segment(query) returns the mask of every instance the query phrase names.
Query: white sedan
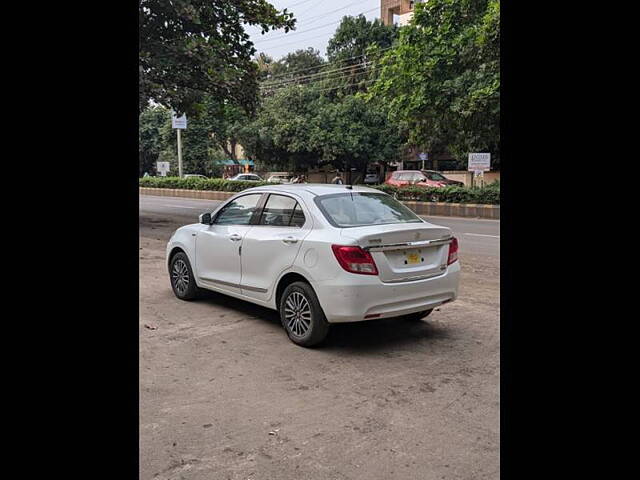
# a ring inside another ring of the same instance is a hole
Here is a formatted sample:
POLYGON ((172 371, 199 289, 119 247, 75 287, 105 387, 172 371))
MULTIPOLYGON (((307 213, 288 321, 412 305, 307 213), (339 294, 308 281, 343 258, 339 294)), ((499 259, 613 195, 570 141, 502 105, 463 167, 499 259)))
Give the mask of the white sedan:
POLYGON ((194 299, 201 289, 216 291, 279 311, 282 323, 292 341, 303 346, 314 346, 326 337, 330 324, 393 317, 420 320, 436 307, 456 299, 459 281, 458 243, 449 228, 428 223, 392 197, 372 188, 356 186, 317 184, 292 184, 250 188, 235 195, 211 213, 200 214, 200 223, 179 227, 168 242, 166 256, 173 291, 180 300, 194 299))

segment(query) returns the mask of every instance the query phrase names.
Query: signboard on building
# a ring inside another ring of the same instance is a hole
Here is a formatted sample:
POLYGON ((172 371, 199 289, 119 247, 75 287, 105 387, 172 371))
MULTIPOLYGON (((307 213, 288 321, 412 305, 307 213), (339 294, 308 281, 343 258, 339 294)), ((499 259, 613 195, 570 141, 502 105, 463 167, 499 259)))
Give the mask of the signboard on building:
POLYGON ((186 115, 184 115, 180 117, 176 117, 175 114, 172 114, 172 128, 175 129, 186 129, 187 127, 187 122, 186 115))
POLYGON ((166 176, 170 169, 170 163, 168 162, 157 162, 156 170, 160 176, 166 176))
POLYGON ((427 161, 428 159, 428 153, 422 152, 418 155, 418 158, 422 161, 427 161))
POLYGON ((489 171, 491 164, 491 153, 469 153, 468 162, 468 171, 489 171))

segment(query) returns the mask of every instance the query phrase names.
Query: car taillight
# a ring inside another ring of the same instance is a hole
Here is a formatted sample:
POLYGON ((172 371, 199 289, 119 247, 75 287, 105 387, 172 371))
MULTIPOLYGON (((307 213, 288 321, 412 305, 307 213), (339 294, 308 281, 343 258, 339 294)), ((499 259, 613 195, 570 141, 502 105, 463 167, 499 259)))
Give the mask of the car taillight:
POLYGON ((375 263, 370 253, 358 246, 348 246, 332 245, 332 249, 336 258, 343 269, 351 273, 371 275, 378 275, 378 271, 375 263))
POLYGON ((456 237, 453 237, 451 243, 449 244, 448 261, 447 265, 449 265, 453 263, 458 260, 458 241, 456 237))

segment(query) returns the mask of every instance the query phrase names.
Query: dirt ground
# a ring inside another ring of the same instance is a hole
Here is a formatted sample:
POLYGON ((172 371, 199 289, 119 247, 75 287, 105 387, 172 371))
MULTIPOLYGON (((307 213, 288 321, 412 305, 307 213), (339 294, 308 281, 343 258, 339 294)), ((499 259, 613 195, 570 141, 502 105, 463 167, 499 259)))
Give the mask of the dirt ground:
POLYGON ((391 319, 333 326, 325 345, 315 349, 300 348, 288 340, 276 312, 214 293, 200 300, 184 303, 173 296, 164 262, 165 246, 172 232, 182 223, 176 219, 140 215, 140 478, 173 480, 262 479, 285 480, 498 479, 499 475, 499 259, 460 253, 462 276, 459 299, 433 312, 425 321, 415 324, 391 319))

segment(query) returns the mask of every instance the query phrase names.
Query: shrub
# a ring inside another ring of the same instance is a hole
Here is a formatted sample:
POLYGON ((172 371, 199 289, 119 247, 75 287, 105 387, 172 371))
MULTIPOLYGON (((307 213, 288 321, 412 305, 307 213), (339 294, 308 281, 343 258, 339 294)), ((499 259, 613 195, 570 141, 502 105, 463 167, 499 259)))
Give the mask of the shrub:
POLYGON ((379 185, 373 187, 395 197, 399 200, 406 201, 442 202, 451 203, 489 204, 500 205, 500 190, 499 183, 497 187, 493 186, 471 188, 458 186, 440 187, 431 187, 427 188, 414 186, 402 187, 397 187, 389 185, 379 185))
POLYGON ((209 179, 205 179, 194 177, 189 178, 169 177, 145 177, 139 179, 139 187, 160 188, 200 190, 234 192, 238 192, 256 186, 269 185, 269 182, 257 182, 235 181, 227 180, 219 178, 209 179))
MULTIPOLYGON (((458 186, 425 188, 413 186, 403 187, 397 187, 389 185, 378 185, 372 187, 403 201, 414 201, 460 203, 500 205, 500 186, 499 181, 487 186, 470 188, 458 186)), ((203 190, 231 192, 238 192, 252 187, 272 184, 265 182, 255 182, 233 181, 217 178, 213 179, 166 177, 145 177, 139 179, 139 187, 203 190)))

